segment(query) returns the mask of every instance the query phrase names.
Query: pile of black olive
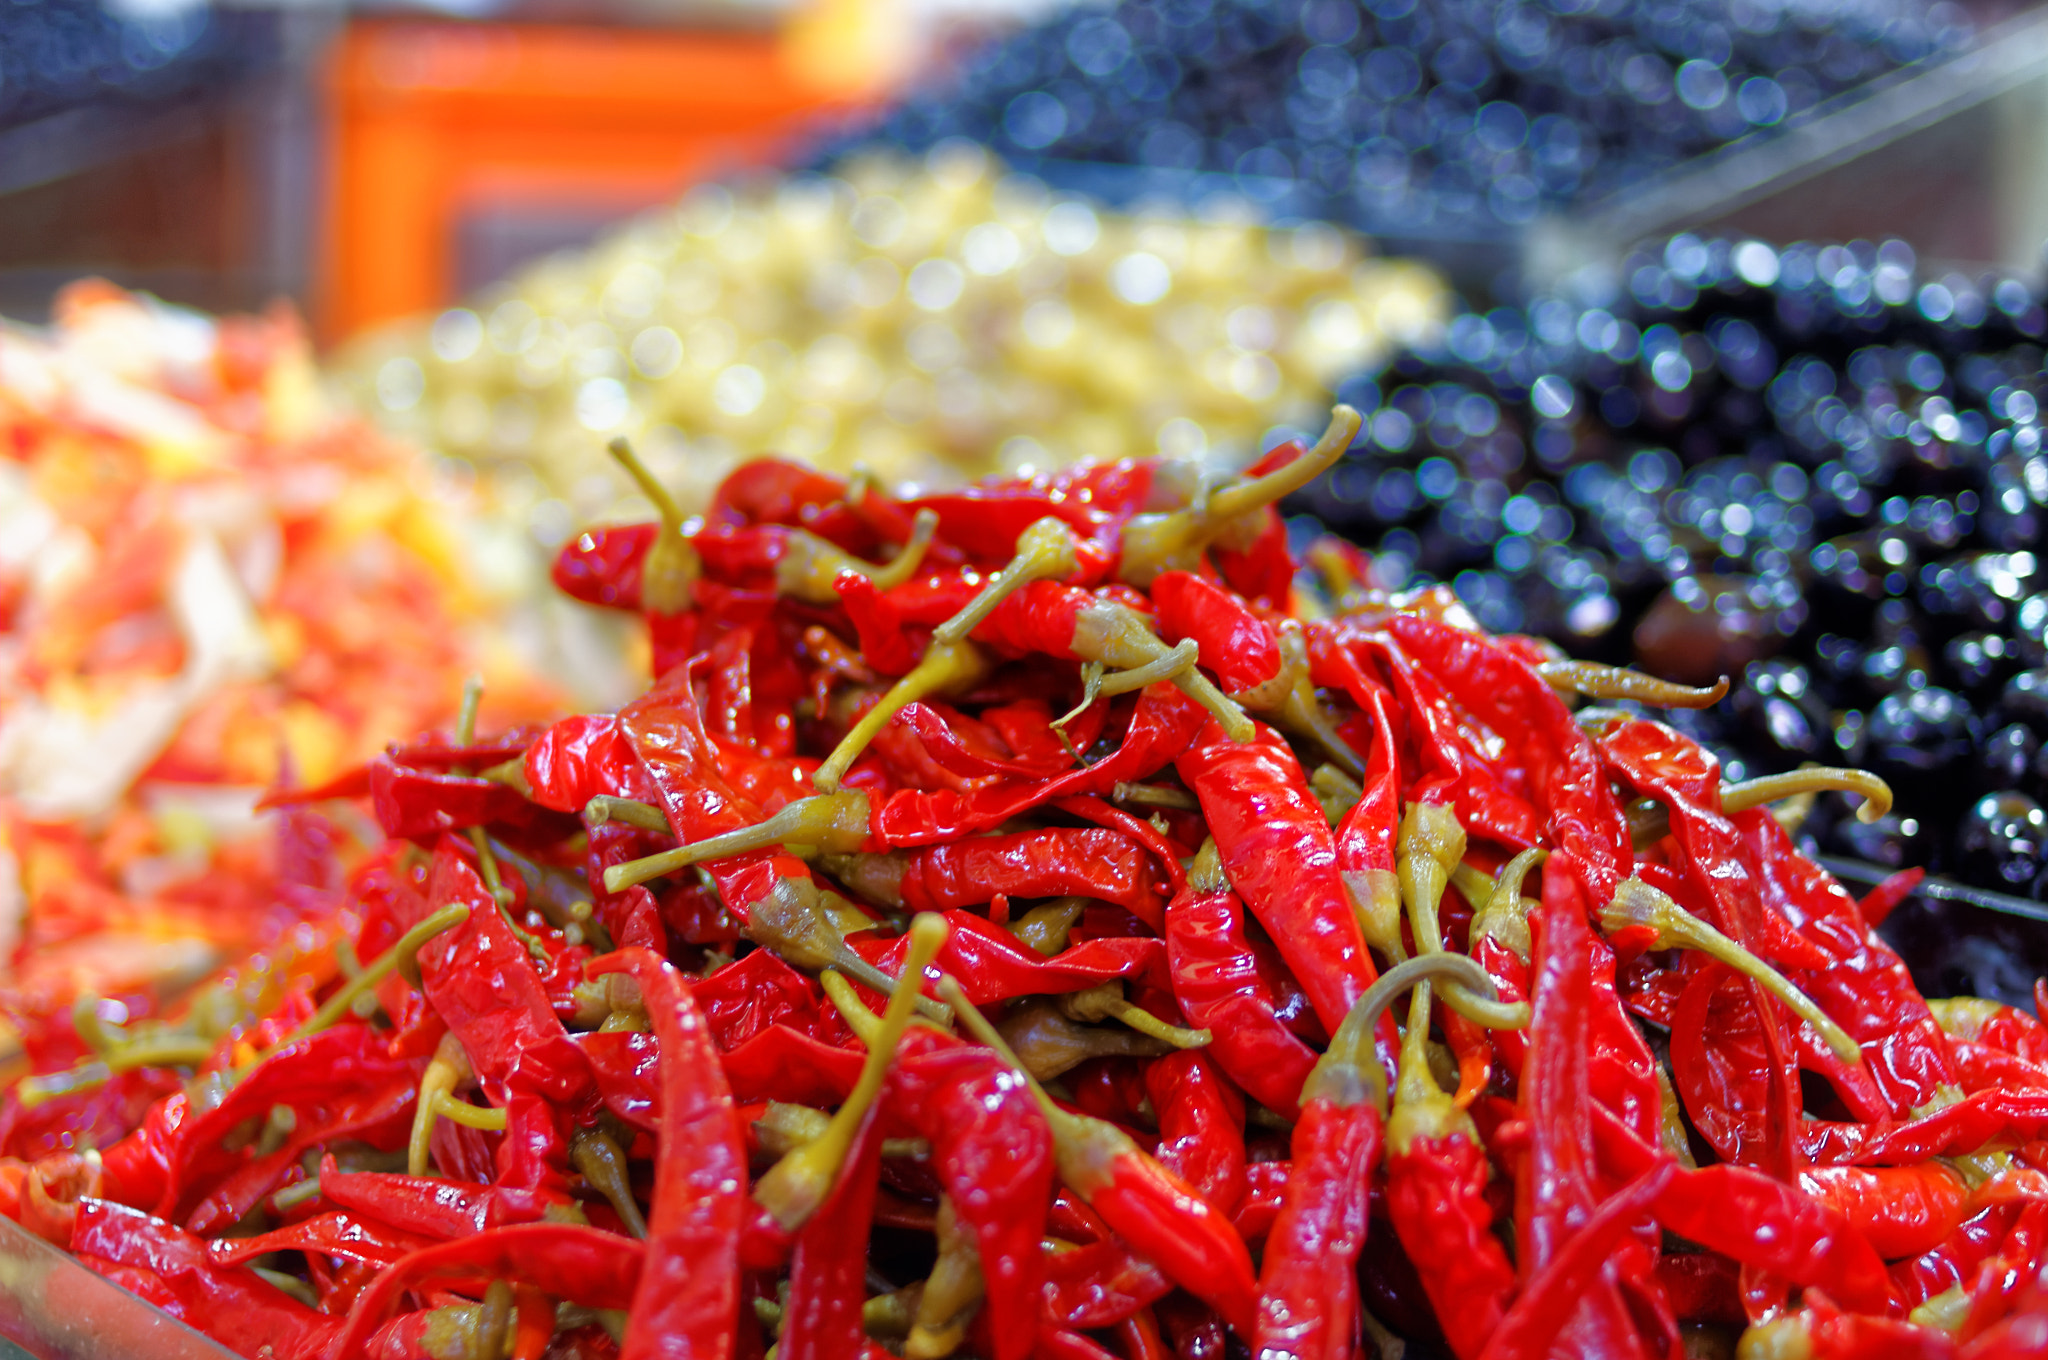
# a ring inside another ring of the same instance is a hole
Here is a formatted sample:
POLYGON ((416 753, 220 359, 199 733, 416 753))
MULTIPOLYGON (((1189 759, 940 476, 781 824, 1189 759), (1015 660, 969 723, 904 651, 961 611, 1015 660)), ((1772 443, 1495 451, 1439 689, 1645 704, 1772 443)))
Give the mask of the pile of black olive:
POLYGON ((2016 279, 1923 276, 1904 244, 1773 247, 1682 235, 1626 261, 1617 295, 1594 304, 1551 298, 1456 319, 1439 346, 1342 385, 1338 394, 1371 414, 1357 448, 1290 506, 1374 547, 1382 585, 1447 580, 1490 629, 1544 634, 1571 651, 1705 684, 1726 673, 1736 684, 1727 703, 1672 718, 1722 755, 1731 780, 1815 762, 1864 766, 1887 778, 1899 797, 1893 814, 1865 827, 1837 795, 1820 799, 1804 830, 1820 852, 1884 867, 1915 865, 2019 897, 2048 901, 2048 452, 2043 451, 2045 309, 2016 279))
MULTIPOLYGON (((1243 192, 1281 212, 1348 222, 1385 236, 1487 239, 1530 222, 1543 206, 1600 197, 1906 64, 1960 48, 1971 34, 1957 6, 1900 0, 1848 0, 1820 7, 1759 0, 1512 0, 1125 0, 1106 9, 1083 5, 973 52, 943 85, 914 95, 857 138, 920 150, 951 136, 985 142, 1014 163, 1058 180, 1063 163, 1109 163, 1148 171, 1146 182, 1196 172, 1233 176, 1243 192)), ((1074 186, 1110 190, 1099 176, 1074 186)))

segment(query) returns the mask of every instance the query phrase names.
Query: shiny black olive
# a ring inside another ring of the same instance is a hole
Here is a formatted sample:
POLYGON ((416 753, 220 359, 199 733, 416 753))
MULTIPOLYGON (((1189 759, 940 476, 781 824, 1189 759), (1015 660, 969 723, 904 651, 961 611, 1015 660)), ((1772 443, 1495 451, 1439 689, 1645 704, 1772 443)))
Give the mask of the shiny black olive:
POLYGON ((2032 797, 2011 790, 1989 794, 1978 800, 1966 813, 1958 833, 1957 844, 1962 864, 1976 871, 1976 876, 2013 890, 2027 891, 2048 864, 2048 815, 2032 797))

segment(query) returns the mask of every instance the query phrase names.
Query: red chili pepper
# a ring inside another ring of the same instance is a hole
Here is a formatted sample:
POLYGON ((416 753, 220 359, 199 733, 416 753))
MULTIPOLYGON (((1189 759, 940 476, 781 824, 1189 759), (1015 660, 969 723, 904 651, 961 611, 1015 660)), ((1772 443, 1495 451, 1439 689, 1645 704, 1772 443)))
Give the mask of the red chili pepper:
POLYGON ((1516 1273, 1491 1231, 1493 1212, 1485 1194, 1490 1166, 1471 1119, 1439 1089, 1429 1072, 1423 1044, 1428 1032, 1428 991, 1420 987, 1403 1045, 1393 1113, 1388 1123, 1385 1166, 1387 1214, 1410 1258, 1426 1265, 1421 1278, 1450 1347, 1463 1360, 1478 1356, 1495 1330, 1515 1293, 1516 1273))
POLYGON ((1262 725, 1252 742, 1236 742, 1211 720, 1174 765, 1199 800, 1230 881, 1279 948, 1327 1028, 1334 1029, 1377 975, 1338 874, 1334 844, 1327 822, 1289 746, 1273 730, 1262 725))
MULTIPOLYGON (((1128 1136, 1108 1123, 1061 1110, 1032 1082, 1033 1092, 1052 1129, 1060 1179, 1082 1196, 1131 1247, 1159 1265, 1173 1281, 1210 1304, 1242 1333, 1249 1334, 1258 1296, 1248 1251, 1227 1220, 1188 1186, 1141 1151, 1128 1136)), ((1022 1072, 995 1029, 974 1010, 957 984, 947 978, 941 990, 959 1018, 1022 1072)))
MULTIPOLYGON (((1137 842, 1153 855, 1166 877, 1169 895, 1178 894, 1186 885, 1186 873, 1181 863, 1182 851, 1154 826, 1104 802, 1098 796, 1064 798, 1053 805, 1061 811, 1103 827, 1115 830, 1137 842)), ((1146 913, 1133 909, 1133 915, 1139 915, 1155 932, 1163 930, 1163 919, 1149 919, 1146 913)), ((1153 917, 1159 915, 1159 903, 1155 900, 1148 904, 1153 917)))
POLYGON ((626 950, 591 963, 592 976, 617 970, 633 977, 662 1050, 661 1132, 645 1269, 631 1302, 631 1324, 622 1353, 626 1357, 682 1353, 712 1357, 730 1355, 740 1296, 738 1238, 749 1172, 731 1095, 704 1022, 679 975, 659 958, 641 950, 626 950))
POLYGON ((1312 1358, 1346 1353, 1359 1309, 1357 1264, 1370 1224, 1369 1190, 1383 1135, 1382 1118, 1374 1099, 1378 1005, 1361 1001, 1334 1032, 1330 1047, 1303 1086, 1300 1117, 1292 1134, 1292 1162, 1280 1211, 1267 1236, 1253 1343, 1261 1356, 1312 1358))
POLYGON ((973 1230, 988 1293, 985 1301, 993 1360, 1017 1360, 1029 1352, 1036 1329, 1043 1263, 1039 1244, 1053 1176, 1052 1136, 1025 1082, 994 1053, 976 1046, 932 1047, 900 1059, 895 1075, 899 1111, 932 1146, 932 1166, 961 1220, 973 1230))
POLYGON ((1606 902, 1634 864, 1626 822, 1616 799, 1603 778, 1593 744, 1580 732, 1559 697, 1530 666, 1472 634, 1416 615, 1395 615, 1386 626, 1408 654, 1476 717, 1517 743, 1517 761, 1526 768, 1534 802, 1546 815, 1555 845, 1581 867, 1590 897, 1606 902))
POLYGON ((1065 1250, 1050 1250, 1044 1254, 1040 1336, 1059 1329, 1092 1329, 1112 1326, 1173 1291, 1174 1281, 1156 1266, 1113 1237, 1065 1250))
POLYGON ((1244 937, 1241 904, 1227 885, 1210 887, 1200 880, 1178 894, 1166 908, 1166 938, 1175 998, 1192 1026, 1212 1031, 1210 1052, 1219 1067, 1260 1103, 1289 1119, 1295 1117, 1298 1094, 1317 1056, 1279 1020, 1271 993, 1261 980, 1256 957, 1244 937))
POLYGON ((1158 1119, 1159 1145, 1155 1154, 1162 1166, 1198 1190, 1218 1212, 1231 1213, 1245 1195, 1247 1159, 1243 1129, 1245 1114, 1242 1097, 1199 1051, 1184 1050, 1156 1059, 1145 1068, 1144 1080, 1158 1119))
POLYGON ((1117 783, 1142 781, 1173 762, 1204 722, 1203 710, 1169 687, 1154 685, 1140 695, 1118 749, 1095 763, 1046 780, 1003 780, 967 791, 900 789, 873 803, 870 830, 882 845, 900 847, 939 843, 989 830, 1034 808, 1068 797, 1110 794, 1117 783))
MULTIPOLYGON (((1018 941, 1009 931, 963 910, 942 913, 951 930, 935 966, 958 981, 974 1005, 990 1005, 1019 996, 1079 991, 1119 977, 1134 978, 1164 967, 1164 945, 1158 940, 1121 936, 1083 941, 1049 958, 1018 941)), ((855 948, 883 971, 895 976, 908 953, 907 936, 887 940, 875 939, 856 943, 855 948)))
MULTIPOLYGON (((1860 1311, 1886 1312, 1891 1290, 1882 1258, 1843 1213, 1787 1184, 1744 1166, 1724 1164, 1678 1173, 1658 1194, 1653 1212, 1663 1227, 1751 1267, 1825 1290, 1833 1298, 1860 1311)), ((1620 1176, 1635 1180, 1665 1157, 1610 1112, 1595 1107, 1593 1121, 1601 1161, 1620 1176)))
POLYGON ((1545 1265, 1528 1275, 1521 1293, 1503 1317, 1481 1353, 1487 1360, 1538 1359, 1548 1354, 1553 1341, 1582 1303, 1614 1250, 1632 1233, 1677 1169, 1666 1162, 1649 1171, 1600 1203, 1545 1265))
POLYGON ((784 1360, 834 1360, 860 1354, 867 1343, 861 1326, 868 1252, 868 1228, 873 1215, 881 1163, 882 1125, 877 1106, 864 1118, 833 1189, 812 1218, 797 1232, 790 1260, 790 1282, 776 1354, 784 1360))
POLYGON ((380 1267, 431 1244, 436 1239, 336 1210, 250 1237, 223 1239, 209 1244, 214 1260, 222 1266, 235 1266, 274 1251, 297 1251, 358 1261, 380 1267))
POLYGON ((107 1262, 146 1274, 156 1301, 177 1316, 240 1353, 274 1355, 280 1360, 310 1360, 328 1354, 350 1354, 344 1347, 330 1351, 342 1324, 298 1303, 244 1267, 221 1266, 212 1259, 205 1240, 132 1208, 86 1199, 78 1207, 69 1249, 90 1263, 107 1262))
POLYGON ((554 586, 572 598, 592 605, 638 612, 641 606, 641 579, 644 559, 661 531, 661 525, 646 523, 588 529, 569 541, 559 551, 549 573, 554 586))
POLYGON ((510 1279, 530 1284, 547 1294, 598 1308, 622 1309, 632 1304, 645 1274, 649 1249, 631 1239, 581 1225, 536 1223, 501 1227, 417 1250, 383 1271, 357 1298, 331 1352, 336 1356, 364 1355, 370 1336, 405 1293, 437 1280, 471 1282, 510 1279))
POLYGON ((995 891, 1020 897, 1085 896, 1113 903, 1156 925, 1162 922, 1162 902, 1146 847, 1120 831, 1097 828, 1046 828, 1040 830, 974 838, 910 850, 901 856, 902 875, 898 888, 903 906, 912 911, 943 911, 985 903, 995 891))

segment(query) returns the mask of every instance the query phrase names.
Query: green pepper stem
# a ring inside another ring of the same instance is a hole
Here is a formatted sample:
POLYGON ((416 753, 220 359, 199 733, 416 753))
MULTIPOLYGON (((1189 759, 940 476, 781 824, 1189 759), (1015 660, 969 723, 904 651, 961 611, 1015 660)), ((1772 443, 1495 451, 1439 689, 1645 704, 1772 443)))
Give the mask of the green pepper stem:
POLYGON ((1011 594, 1032 581, 1070 577, 1079 569, 1078 544, 1074 530, 1057 516, 1044 516, 1020 533, 1012 561, 997 573, 967 605, 932 631, 932 645, 961 642, 1011 594))
POLYGON ((645 1240, 648 1235, 648 1227, 631 1188, 627 1159, 615 1140, 598 1127, 581 1129, 572 1140, 570 1150, 571 1162, 591 1186, 604 1195, 634 1238, 645 1240))
POLYGON ((475 730, 484 683, 480 675, 471 675, 465 679, 456 725, 455 738, 457 747, 468 747, 473 743, 475 730))
MULTIPOLYGON (((1400 828, 1397 849, 1397 868, 1400 887, 1419 957, 1439 953, 1444 948, 1439 915, 1442 895, 1461 866, 1467 838, 1453 811, 1444 805, 1410 803, 1400 828)), ((1444 1005, 1470 1021, 1492 1028, 1519 1029, 1530 1023, 1531 1011, 1527 1003, 1505 1004, 1476 995, 1454 981, 1446 981, 1441 988, 1444 1005)))
POLYGON ((775 846, 794 844, 840 853, 851 853, 867 840, 870 811, 867 795, 857 790, 820 794, 791 802, 770 818, 754 825, 609 867, 603 876, 606 890, 616 893, 689 866, 775 846))
POLYGON ((1152 661, 1135 667, 1105 673, 1096 688, 1099 695, 1110 696, 1142 689, 1158 681, 1172 679, 1194 668, 1199 661, 1199 644, 1193 639, 1185 639, 1152 661))
POLYGON ((457 903, 441 908, 415 924, 369 965, 342 986, 306 1021, 280 1043, 280 1047, 318 1033, 340 1020, 360 997, 381 983, 434 937, 467 921, 471 914, 469 906, 457 903))
MULTIPOLYGON (((768 895, 747 906, 747 936, 802 971, 818 973, 834 968, 882 994, 893 998, 898 983, 851 947, 826 910, 827 904, 814 879, 779 878, 768 895)), ((948 1008, 918 993, 914 1002, 922 1014, 944 1026, 952 1022, 948 1008)), ((845 902, 833 894, 832 901, 845 902)))
POLYGON ((856 1132, 878 1095, 919 996, 921 979, 950 933, 944 918, 934 913, 921 913, 912 923, 902 977, 891 995, 875 1043, 871 1045, 855 1087, 835 1113, 825 1132, 814 1142, 783 1157, 756 1184, 753 1195, 786 1231, 793 1231, 809 1219, 823 1201, 844 1164, 856 1132))
POLYGON ((912 670, 896 681, 883 697, 866 712, 813 774, 812 785, 821 794, 835 793, 853 762, 904 707, 935 693, 957 693, 971 688, 988 674, 988 663, 974 644, 964 641, 942 641, 936 632, 924 656, 912 670))
MULTIPOLYGON (((1075 657, 1128 671, 1158 661, 1172 652, 1154 630, 1149 620, 1129 607, 1099 598, 1078 611, 1070 648, 1075 657)), ((1256 737, 1256 727, 1239 704, 1222 693, 1199 669, 1189 668, 1169 677, 1177 688, 1213 715, 1232 741, 1247 742, 1256 737)))
POLYGON ((1206 1029, 1190 1029, 1165 1022, 1125 999, 1121 982, 1113 979, 1097 986, 1060 996, 1057 1003, 1058 1010, 1069 1019, 1091 1022, 1114 1018, 1131 1029, 1181 1049, 1204 1047, 1213 1041, 1213 1031, 1206 1029))
POLYGON ((985 1294, 985 1283, 973 1231, 959 1220, 950 1197, 941 1195, 936 1220, 937 1258, 921 1293, 914 1322, 903 1347, 904 1360, 943 1360, 954 1353, 965 1340, 970 1320, 985 1294))
POLYGON ((614 821, 640 829, 663 833, 671 833, 671 827, 663 810, 651 804, 608 795, 596 795, 587 802, 581 815, 587 827, 595 827, 614 821))
POLYGON ((1171 809, 1192 811, 1199 810, 1199 803, 1192 794, 1182 789, 1130 782, 1119 782, 1113 787, 1112 798, 1114 802, 1171 809))
POLYGON ((864 576, 884 591, 907 582, 921 565, 939 524, 937 513, 925 508, 914 517, 911 537, 888 563, 880 566, 855 557, 836 545, 805 530, 793 530, 775 570, 778 594, 817 604, 834 604, 839 599, 834 583, 843 572, 864 576))
POLYGON ((444 1101, 457 1086, 471 1079, 473 1071, 465 1050, 453 1030, 443 1034, 434 1055, 422 1077, 416 1100, 415 1116, 408 1142, 408 1174, 417 1177, 426 1175, 430 1164, 431 1137, 444 1101))
POLYGON ((1863 1061, 1860 1046, 1776 969, 1708 923, 1688 913, 1662 891, 1633 877, 1619 885, 1614 899, 1599 913, 1604 931, 1610 934, 1633 927, 1647 929, 1654 937, 1651 949, 1688 948, 1704 953, 1753 980, 1814 1028, 1837 1058, 1846 1064, 1863 1061))
POLYGON ((1526 962, 1530 958, 1531 944, 1528 916, 1532 903, 1521 895, 1529 871, 1547 861, 1548 851, 1538 847, 1520 852, 1503 866, 1498 877, 1488 882, 1483 876, 1461 864, 1455 873, 1469 873, 1488 885, 1483 898, 1473 898, 1481 903, 1469 930, 1469 938, 1474 947, 1482 939, 1493 938, 1526 962))
POLYGON ((1120 541, 1118 576, 1124 583, 1146 589, 1163 571, 1197 568, 1206 547, 1243 517, 1268 506, 1308 484, 1342 456, 1358 432, 1363 418, 1348 405, 1333 407, 1331 422, 1314 446, 1288 464, 1261 477, 1217 489, 1202 502, 1179 511, 1136 516, 1124 527, 1120 541))
POLYGON ((1840 791, 1858 793, 1864 800, 1856 810, 1857 819, 1866 824, 1874 823, 1889 811, 1893 803, 1893 795, 1887 783, 1876 775, 1860 770, 1838 767, 1806 766, 1796 770, 1721 786, 1722 812, 1733 813, 1809 792, 1840 791))
POLYGON ((694 596, 694 585, 701 572, 700 558, 684 533, 684 515, 666 486, 647 468, 624 437, 612 439, 606 447, 656 509, 660 522, 656 538, 642 563, 640 604, 644 613, 677 613, 691 606, 694 596))
POLYGON ((1542 663, 1536 668, 1540 676, 1553 688, 1604 701, 1631 700, 1655 707, 1704 709, 1724 698, 1731 684, 1725 675, 1712 687, 1696 688, 1653 677, 1633 670, 1587 661, 1565 660, 1542 663))
POLYGON ((1476 993, 1495 997, 1492 981, 1477 963, 1462 955, 1446 952, 1420 956, 1397 964, 1381 975, 1355 1002, 1305 1082, 1301 1097, 1303 1104, 1318 1098, 1342 1106, 1370 1101, 1384 1111, 1386 1104, 1386 1075, 1376 1053, 1375 1032, 1381 1015, 1398 996, 1427 979, 1444 978, 1459 981, 1476 993))

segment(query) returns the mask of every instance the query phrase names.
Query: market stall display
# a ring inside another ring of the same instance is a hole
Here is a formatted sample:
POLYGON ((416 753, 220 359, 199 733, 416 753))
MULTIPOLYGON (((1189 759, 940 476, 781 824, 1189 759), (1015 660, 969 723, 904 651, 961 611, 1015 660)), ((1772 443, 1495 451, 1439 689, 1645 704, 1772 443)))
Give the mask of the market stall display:
MULTIPOLYGON (((8 1064, 79 1052, 62 1018, 85 993, 115 1022, 141 1018, 218 968, 260 949, 292 953, 292 930, 340 885, 301 860, 345 831, 311 818, 279 837, 254 808, 261 790, 283 778, 323 781, 451 710, 463 676, 478 670, 494 679, 494 709, 512 719, 560 701, 510 656, 462 529, 472 512, 411 454, 321 402, 304 336, 290 314, 212 319, 90 282, 61 293, 51 328, 0 327, 0 854, 0 994, 8 1064)), ((58 1125, 7 1123, 10 1146, 60 1131, 58 1125)))
MULTIPOLYGON (((1772 774, 1812 760, 1870 765, 1901 792, 1893 814, 1866 826, 1826 799, 1807 830, 1827 852, 1894 869, 1914 864, 2023 898, 2048 893, 2041 693, 2048 648, 2048 560, 2039 556, 2048 490, 2038 414, 2048 313, 2021 281, 1924 272, 1903 242, 1787 246, 1681 235, 1627 260, 1625 295, 1598 308, 1552 298, 1454 320, 1443 344, 1339 389, 1373 415, 1361 447, 1294 504, 1379 550, 1374 569, 1383 585, 1446 580, 1487 627, 1545 634, 1578 654, 1628 661, 1697 683, 1734 678, 1731 702, 1683 721, 1735 771, 1772 774)), ((2031 972, 2001 983, 2030 991, 2031 972)))
POLYGON ((575 525, 612 509, 620 494, 601 452, 605 437, 628 435, 689 505, 699 504, 738 461, 768 449, 842 473, 859 463, 882 477, 951 485, 994 471, 1162 450, 1252 458, 1276 417, 1312 414, 1333 378, 1433 332, 1447 316, 1449 297, 1428 268, 1369 257, 1360 239, 1330 227, 1271 230, 1239 214, 1200 219, 1169 211, 1116 214, 1011 173, 978 149, 955 143, 922 158, 862 157, 831 176, 772 177, 693 191, 676 210, 645 218, 592 248, 539 262, 478 300, 415 327, 366 338, 347 358, 349 389, 388 429, 502 477, 508 515, 532 508, 550 549, 575 525))
POLYGON ((296 970, 274 1005, 176 1017, 147 1036, 101 1020, 82 1027, 90 1058, 18 1084, 5 1107, 71 1108, 138 1046, 191 1042, 183 1070, 141 1062, 172 1089, 97 1151, 0 1162, 11 1215, 246 1355, 652 1355, 1157 1357, 1172 1354, 1354 1355, 1387 1327, 1464 1357, 1663 1353, 1749 1336, 1780 1354, 2015 1355, 2038 1308, 2048 1034, 2026 1013, 1965 998, 1925 1001, 1873 928, 1910 885, 1901 878, 1857 901, 1796 849, 1774 805, 1824 789, 1853 789, 1871 819, 1891 801, 1883 781, 1840 767, 1739 781, 1651 709, 1696 710, 1721 696, 1484 632, 1447 589, 1389 595, 1358 552, 1331 538, 1294 553, 1273 504, 1344 455, 1361 417, 1342 406, 1313 448, 1287 443, 1234 479, 1166 460, 1126 460, 906 498, 784 461, 743 464, 690 522, 621 444, 663 519, 573 538, 555 574, 577 596, 644 616, 662 678, 624 708, 506 732, 478 729, 473 688, 455 725, 408 741, 332 784, 274 794, 286 806, 364 790, 389 840, 353 878, 334 917, 340 971, 296 970))

